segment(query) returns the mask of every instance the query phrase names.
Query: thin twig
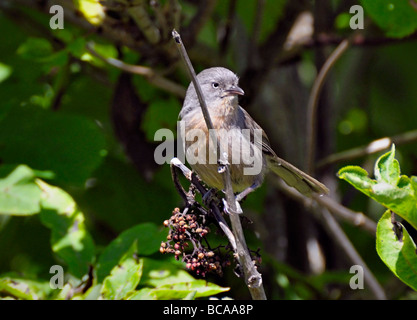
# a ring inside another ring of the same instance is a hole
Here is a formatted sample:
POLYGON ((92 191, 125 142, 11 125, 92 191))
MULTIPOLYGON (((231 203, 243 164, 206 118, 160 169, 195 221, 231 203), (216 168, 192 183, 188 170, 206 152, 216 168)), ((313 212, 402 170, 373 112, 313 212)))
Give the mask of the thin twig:
POLYGON ((334 214, 337 215, 350 222, 353 220, 362 221, 364 223, 357 225, 367 230, 365 231, 372 232, 374 236, 376 232, 376 225, 370 220, 360 213, 355 213, 331 200, 329 197, 323 196, 314 196, 314 200, 322 206, 314 206, 314 203, 312 199, 305 197, 283 183, 279 185, 282 191, 296 200, 302 202, 306 208, 313 212, 316 218, 320 219, 329 234, 331 234, 343 251, 353 264, 361 266, 364 271, 364 280, 377 299, 384 300, 386 299, 385 292, 354 247, 330 211, 334 214), (359 216, 359 220, 357 218, 359 216))
POLYGON ((149 15, 147 11, 145 0, 137 0, 134 6, 129 6, 126 10, 129 15, 133 20, 146 38, 152 45, 159 43, 161 36, 160 31, 153 22, 149 15))
POLYGON ((329 213, 327 209, 319 210, 319 217, 322 221, 328 232, 331 234, 338 244, 343 250, 354 265, 358 265, 362 267, 364 272, 364 281, 373 293, 376 299, 381 300, 386 300, 387 298, 384 290, 378 282, 373 274, 364 261, 358 253, 342 229, 333 216, 329 213))
MULTIPOLYGON (((266 296, 264 291, 261 274, 256 269, 247 247, 240 220, 239 213, 242 212, 239 204, 236 200, 232 187, 230 176, 230 170, 226 155, 222 153, 217 152, 219 166, 219 170, 223 175, 223 179, 225 190, 225 196, 232 228, 236 243, 236 257, 243 272, 244 278, 251 295, 254 300, 265 300, 266 296)), ((189 73, 198 97, 199 101, 209 133, 212 132, 211 137, 215 142, 218 151, 220 150, 220 144, 215 134, 214 128, 203 94, 202 90, 197 80, 195 72, 184 45, 178 32, 173 30, 172 35, 189 73)))
POLYGON ((189 202, 188 198, 187 193, 179 181, 176 169, 177 168, 182 170, 184 176, 189 176, 189 181, 190 179, 190 174, 187 175, 187 173, 183 168, 184 166, 187 170, 188 168, 180 162, 177 158, 173 158, 171 161, 171 165, 170 167, 172 179, 174 183, 174 185, 181 197, 183 198, 184 202, 189 202))
MULTIPOLYGON (((186 51, 185 47, 182 42, 181 38, 179 34, 176 30, 172 30, 172 35, 176 43, 181 56, 186 66, 198 97, 199 101, 208 130, 213 131, 214 127, 210 117, 206 103, 200 86, 196 78, 196 74, 186 51)), ((217 138, 216 140, 214 144, 218 144, 217 138)))
MULTIPOLYGON (((185 191, 177 179, 175 168, 180 169, 185 177, 194 185, 203 197, 209 192, 202 184, 195 174, 189 169, 177 158, 173 158, 171 161, 171 172, 175 185, 181 196, 188 203, 188 199, 185 191)), ((215 202, 214 199, 209 199, 208 204, 214 215, 216 220, 219 224, 220 227, 227 237, 234 251, 236 251, 236 243, 235 238, 227 223, 222 216, 218 207, 218 203, 215 202)))
POLYGON ((318 101, 319 101, 321 90, 328 75, 331 69, 336 62, 348 48, 350 44, 350 39, 346 39, 341 42, 328 58, 322 67, 320 71, 313 84, 307 106, 307 126, 306 135, 307 139, 306 168, 308 173, 313 174, 314 172, 314 167, 316 147, 316 134, 318 101))
POLYGON ((150 0, 150 5, 155 13, 156 20, 158 24, 160 29, 161 37, 164 39, 166 39, 169 33, 169 31, 168 24, 160 4, 159 0, 150 0))
MULTIPOLYGON (((314 36, 304 38, 295 45, 285 49, 274 60, 276 65, 283 65, 292 61, 306 50, 314 48, 330 46, 337 46, 347 38, 329 33, 322 32, 314 36)), ((362 47, 383 46, 414 41, 417 39, 417 33, 414 33, 406 37, 400 38, 391 38, 375 36, 373 37, 368 37, 362 33, 355 33, 351 39, 350 46, 355 47, 362 47)))
POLYGON ((389 149, 393 143, 397 145, 415 142, 417 141, 417 130, 413 130, 391 137, 386 137, 375 140, 371 142, 365 146, 354 148, 337 153, 331 155, 321 160, 317 164, 317 168, 322 168, 338 162, 355 159, 361 157, 373 154, 389 149))
POLYGON ((101 60, 114 67, 129 73, 140 75, 144 77, 147 81, 153 85, 166 91, 172 93, 181 98, 185 97, 186 92, 185 88, 170 80, 162 76, 157 73, 151 68, 145 66, 135 65, 128 64, 120 60, 113 58, 107 58, 103 56, 93 49, 93 42, 89 42, 86 47, 89 52, 101 60))
POLYGON ((357 212, 353 211, 337 202, 329 196, 317 196, 315 195, 313 196, 317 203, 326 208, 330 212, 336 216, 368 232, 375 237, 377 227, 376 223, 361 212, 357 212))
MULTIPOLYGON (((357 212, 353 211, 346 207, 340 204, 330 197, 325 195, 319 196, 313 195, 313 199, 320 205, 325 208, 335 216, 349 223, 366 231, 375 237, 376 231, 376 223, 370 219, 365 215, 361 212, 357 212)), ((301 203, 308 209, 312 209, 312 203, 311 199, 304 196, 292 188, 288 187, 284 182, 278 181, 276 184, 285 194, 289 196, 293 199, 301 203)))
POLYGON ((178 1, 179 0, 170 0, 166 2, 165 8, 165 12, 167 12, 167 24, 170 30, 174 29, 179 30, 182 10, 181 6, 178 1))

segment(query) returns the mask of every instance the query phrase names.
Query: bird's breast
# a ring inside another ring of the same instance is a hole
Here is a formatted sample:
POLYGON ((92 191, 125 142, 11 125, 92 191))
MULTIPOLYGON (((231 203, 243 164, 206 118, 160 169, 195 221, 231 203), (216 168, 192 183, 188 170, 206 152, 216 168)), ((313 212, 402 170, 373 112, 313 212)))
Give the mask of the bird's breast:
MULTIPOLYGON (((221 112, 214 112, 210 109, 210 114, 214 129, 212 133, 219 143, 221 153, 226 153, 230 168, 231 178, 234 192, 240 192, 252 185, 255 180, 263 176, 265 166, 265 161, 262 154, 262 150, 251 142, 250 133, 250 129, 242 128, 239 124, 239 119, 235 107, 225 104, 221 112)), ((210 136, 201 110, 185 118, 185 144, 187 161, 206 184, 219 190, 223 189, 223 179, 222 175, 218 173, 218 154, 217 145, 210 136)))

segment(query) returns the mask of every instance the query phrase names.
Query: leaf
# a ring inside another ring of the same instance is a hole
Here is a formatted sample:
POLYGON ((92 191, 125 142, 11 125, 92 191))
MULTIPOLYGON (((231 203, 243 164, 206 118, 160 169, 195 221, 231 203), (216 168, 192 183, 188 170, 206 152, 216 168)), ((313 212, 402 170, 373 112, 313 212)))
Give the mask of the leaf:
POLYGON ((147 287, 132 292, 127 295, 126 300, 156 300, 156 298, 153 294, 153 288, 147 288, 147 287))
POLYGON ((43 61, 53 53, 53 48, 50 42, 43 38, 39 38, 29 37, 25 42, 21 44, 17 50, 17 54, 26 59, 38 61, 43 61))
POLYGON ((379 221, 377 227, 377 234, 376 245, 378 254, 383 261, 394 274, 401 280, 412 288, 417 291, 417 261, 416 246, 406 229, 401 224, 402 232, 402 236, 401 240, 398 239, 396 234, 394 231, 394 226, 391 221, 391 214, 389 210, 387 210, 379 221))
POLYGON ((0 83, 6 80, 12 74, 13 68, 11 66, 4 64, 0 62, 0 83))
POLYGON ((189 273, 182 269, 184 264, 176 261, 156 260, 149 258, 143 258, 144 262, 143 273, 141 281, 141 286, 143 285, 155 287, 171 284, 183 282, 189 282, 195 280, 189 273))
POLYGON ((182 299, 184 300, 193 300, 195 299, 196 291, 191 291, 193 292, 190 292, 187 296, 182 299))
POLYGON ((208 282, 204 280, 193 280, 195 281, 176 283, 172 284, 168 284, 155 288, 148 293, 159 300, 179 299, 183 299, 190 296, 190 294, 195 293, 194 298, 208 297, 215 295, 219 293, 225 292, 231 289, 227 287, 221 287, 213 283, 208 282))
POLYGON ((104 7, 100 4, 99 0, 74 0, 75 4, 78 10, 80 10, 84 16, 91 24, 96 25, 100 25, 105 17, 104 7))
POLYGON ((45 299, 49 294, 51 290, 49 282, 43 282, 36 280, 28 279, 24 279, 12 273, 8 274, 5 274, 0 277, 0 296, 10 296, 14 298, 26 300, 32 300, 45 299))
POLYGON ((417 229, 417 182, 416 177, 408 177, 404 175, 400 176, 400 167, 398 161, 394 158, 395 154, 395 146, 393 145, 391 151, 381 156, 377 161, 374 169, 376 180, 369 178, 367 172, 362 168, 355 166, 350 166, 340 169, 338 173, 339 178, 345 180, 369 197, 373 199, 394 212, 410 223, 413 227, 417 229))
MULTIPOLYGON (((88 62, 97 67, 103 68, 108 65, 103 60, 98 58, 94 55, 89 52, 86 48, 85 39, 83 44, 81 40, 77 39, 74 43, 70 48, 75 56, 79 55, 80 60, 88 62)), ((93 43, 92 45, 94 50, 101 56, 107 59, 117 58, 118 52, 115 46, 111 44, 107 44, 93 43)))
POLYGON ((208 282, 204 280, 193 280, 195 281, 177 283, 173 284, 168 284, 154 288, 145 288, 132 292, 128 297, 129 300, 162 300, 185 299, 192 299, 212 296, 220 293, 225 292, 231 289, 227 287, 221 287, 215 284, 208 282))
POLYGON ((57 183, 69 183, 79 185, 83 185, 90 176, 93 170, 101 164, 106 146, 104 136, 96 123, 84 117, 31 108, 15 107, 0 121, 0 157, 4 163, 21 163, 40 170, 49 170, 55 173, 57 183))
POLYGON ((39 213, 40 209, 40 204, 41 190, 35 182, 35 172, 25 165, 20 165, 12 168, 3 166, 0 172, 0 176, 8 175, 5 177, 0 179, 0 214, 15 215, 30 215, 39 213))
POLYGON ((397 185, 398 180, 400 177, 400 171, 399 162, 395 158, 395 146, 392 144, 391 151, 381 156, 376 162, 374 175, 378 181, 382 181, 392 185, 397 185))
POLYGON ((107 276, 112 268, 116 265, 121 258, 124 252, 129 249, 132 243, 136 243, 138 255, 143 256, 149 255, 158 252, 161 242, 167 234, 161 232, 155 224, 151 223, 144 223, 135 226, 123 232, 106 247, 98 259, 97 272, 98 281, 101 282, 103 278, 107 276))
POLYGON ((42 208, 40 215, 42 223, 46 226, 51 229, 51 241, 52 249, 68 266, 70 273, 79 278, 88 273, 89 266, 94 262, 95 248, 93 239, 86 229, 83 213, 79 211, 77 206, 72 197, 60 188, 51 186, 40 180, 36 181, 42 190, 41 204, 42 208))
POLYGON ((104 299, 119 300, 124 298, 138 286, 141 277, 143 264, 143 260, 137 258, 137 242, 135 241, 119 261, 118 265, 111 270, 111 274, 104 279, 103 285, 101 291, 102 296, 104 299))
POLYGON ((148 140, 153 142, 156 131, 162 128, 166 128, 171 130, 172 132, 176 132, 176 123, 181 108, 177 99, 172 98, 170 99, 155 99, 148 107, 145 114, 142 119, 141 128, 145 133, 148 140))
MULTIPOLYGON (((417 28, 417 12, 409 2, 405 0, 392 0, 388 1, 384 0, 361 0, 360 2, 366 11, 380 28, 384 30, 387 36, 397 38, 405 37, 413 33, 417 28)), ((409 0, 414 1, 416 0, 409 0)))
POLYGON ((176 299, 180 299, 205 297, 214 295, 218 293, 227 291, 231 288, 225 288, 203 280, 195 280, 190 274, 183 270, 183 264, 175 261, 174 262, 153 260, 149 258, 143 258, 143 271, 140 286, 152 286, 153 288, 146 287, 135 291, 130 294, 127 299, 132 300, 176 299))
POLYGON ((364 190, 371 189, 375 182, 368 177, 368 172, 360 167, 358 166, 347 166, 339 170, 338 174, 337 174, 340 179, 343 179, 350 183, 356 188, 362 190, 360 191, 364 190))

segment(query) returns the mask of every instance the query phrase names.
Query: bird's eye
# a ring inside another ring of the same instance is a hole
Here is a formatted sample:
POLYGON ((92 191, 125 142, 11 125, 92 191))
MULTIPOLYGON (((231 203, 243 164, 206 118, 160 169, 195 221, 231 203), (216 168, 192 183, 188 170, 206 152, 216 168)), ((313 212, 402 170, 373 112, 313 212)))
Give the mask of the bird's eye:
POLYGON ((213 82, 212 85, 213 88, 218 88, 219 87, 219 83, 215 82, 213 82))

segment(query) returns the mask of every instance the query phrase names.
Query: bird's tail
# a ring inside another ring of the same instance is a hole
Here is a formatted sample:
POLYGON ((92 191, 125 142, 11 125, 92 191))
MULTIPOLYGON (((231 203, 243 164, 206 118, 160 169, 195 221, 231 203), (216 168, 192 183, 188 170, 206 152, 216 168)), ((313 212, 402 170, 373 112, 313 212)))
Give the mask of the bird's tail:
POLYGON ((297 189, 301 193, 307 196, 311 196, 312 193, 325 194, 329 192, 328 188, 323 184, 289 163, 275 156, 276 157, 268 157, 268 164, 269 169, 284 180, 286 184, 297 189))

